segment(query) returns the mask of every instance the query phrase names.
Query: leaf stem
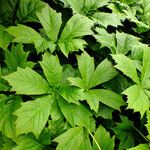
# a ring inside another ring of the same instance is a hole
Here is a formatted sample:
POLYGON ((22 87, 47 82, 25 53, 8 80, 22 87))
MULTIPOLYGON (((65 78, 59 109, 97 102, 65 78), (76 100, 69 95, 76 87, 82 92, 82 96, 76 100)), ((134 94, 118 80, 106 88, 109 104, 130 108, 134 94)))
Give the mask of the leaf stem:
POLYGON ((89 130, 87 129, 90 135, 93 139, 93 140, 97 146, 99 150, 101 150, 100 146, 95 138, 89 130))

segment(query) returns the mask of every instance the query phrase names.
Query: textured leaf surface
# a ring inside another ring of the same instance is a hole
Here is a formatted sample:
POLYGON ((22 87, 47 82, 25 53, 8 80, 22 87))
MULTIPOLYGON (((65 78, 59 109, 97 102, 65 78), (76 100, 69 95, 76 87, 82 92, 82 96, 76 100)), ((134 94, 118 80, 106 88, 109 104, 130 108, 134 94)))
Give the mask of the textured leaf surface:
POLYGON ((140 115, 143 116, 146 110, 149 110, 149 99, 145 92, 139 87, 141 86, 135 85, 134 85, 130 87, 123 92, 123 94, 127 95, 128 101, 127 99, 128 107, 128 108, 133 109, 134 109, 135 112, 138 111, 142 114, 140 115))
POLYGON ((55 42, 57 41, 57 37, 62 23, 61 19, 61 15, 62 14, 58 13, 48 6, 46 6, 46 7, 42 9, 42 11, 37 13, 37 15, 46 33, 50 40, 53 40, 51 41, 55 42))
POLYGON ((89 138, 84 131, 83 128, 79 127, 74 127, 76 128, 72 128, 70 129, 66 132, 59 136, 54 139, 55 142, 59 143, 56 149, 59 150, 79 150, 83 149, 83 150, 88 148, 88 150, 92 150, 91 144, 90 143, 89 138))
POLYGON ((48 96, 35 99, 37 100, 25 102, 21 104, 22 106, 21 108, 14 112, 14 113, 17 117, 16 124, 16 129, 17 135, 19 135, 25 133, 33 132, 37 138, 43 129, 47 121, 50 114, 50 110, 53 102, 53 97, 50 95, 48 96))
POLYGON ((50 89, 49 90, 49 86, 48 84, 43 77, 31 69, 27 67, 28 68, 23 69, 19 68, 18 69, 17 71, 8 75, 3 78, 6 79, 12 87, 11 91, 16 91, 17 94, 35 95, 36 95, 48 93, 50 89))
POLYGON ((147 111, 147 122, 146 126, 149 134, 148 135, 147 137, 150 139, 150 111, 147 111))
MULTIPOLYGON (((111 138, 109 134, 105 129, 104 127, 100 126, 99 126, 94 135, 95 138, 99 145, 102 150, 109 150, 107 149, 112 150, 114 150, 114 142, 115 138, 113 137, 111 138)), ((99 150, 97 146, 93 140, 93 150, 99 150)))
POLYGON ((62 75, 62 68, 59 62, 59 60, 58 56, 54 56, 47 52, 45 52, 43 56, 43 60, 40 63, 44 72, 44 73, 46 77, 46 78, 51 86, 58 86, 58 85, 60 82, 62 75))
POLYGON ((139 84, 139 78, 137 74, 136 68, 133 62, 134 61, 122 54, 118 54, 116 55, 112 55, 113 58, 117 64, 115 67, 121 71, 126 75, 132 79, 135 83, 139 84))

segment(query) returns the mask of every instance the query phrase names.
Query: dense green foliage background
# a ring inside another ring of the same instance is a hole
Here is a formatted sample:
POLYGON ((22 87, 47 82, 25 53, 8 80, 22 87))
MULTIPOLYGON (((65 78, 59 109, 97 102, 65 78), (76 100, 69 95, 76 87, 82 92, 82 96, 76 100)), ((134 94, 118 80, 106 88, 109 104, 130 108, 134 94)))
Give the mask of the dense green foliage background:
POLYGON ((1 0, 0 3, 0 149, 5 150, 111 150, 148 150, 150 146, 150 51, 149 45, 150 41, 150 0, 65 0, 1 0))

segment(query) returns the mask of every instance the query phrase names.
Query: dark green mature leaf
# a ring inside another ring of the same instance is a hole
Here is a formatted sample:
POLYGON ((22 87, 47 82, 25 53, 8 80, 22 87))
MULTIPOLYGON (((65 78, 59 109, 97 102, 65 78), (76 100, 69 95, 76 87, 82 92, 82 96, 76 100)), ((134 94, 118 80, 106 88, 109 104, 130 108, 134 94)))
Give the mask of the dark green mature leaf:
MULTIPOLYGON (((109 134, 105 129, 105 128, 100 125, 96 131, 94 135, 95 138, 99 145, 102 150, 109 150, 107 149, 112 150, 114 150, 114 146, 115 142, 114 144, 115 137, 113 137, 111 138, 109 134)), ((95 142, 93 140, 93 150, 99 150, 95 142)))
POLYGON ((23 46, 20 44, 19 44, 15 46, 12 46, 11 51, 7 50, 5 53, 5 62, 10 72, 12 72, 17 71, 17 67, 25 68, 27 66, 26 61, 27 61, 28 53, 24 52, 23 50, 23 46))
POLYGON ((13 150, 28 150, 26 149, 35 150, 42 150, 43 149, 43 145, 42 145, 28 136, 26 136, 22 135, 18 137, 17 142, 17 146, 12 149, 13 150))
POLYGON ((113 128, 114 133, 115 131, 116 137, 120 139, 119 150, 121 150, 125 148, 130 148, 134 146, 135 144, 134 133, 134 129, 133 122, 130 121, 130 119, 129 121, 127 117, 123 116, 121 116, 121 121, 122 121, 121 123, 117 123, 117 126, 113 128))
POLYGON ((138 77, 136 68, 134 64, 133 60, 132 60, 124 55, 122 54, 118 54, 116 55, 112 55, 113 58, 117 64, 115 67, 121 71, 126 75, 132 79, 135 83, 139 84, 139 77, 138 77))
POLYGON ((53 96, 50 95, 43 97, 35 99, 37 100, 25 102, 20 105, 22 105, 21 108, 20 108, 14 112, 14 116, 15 114, 17 116, 16 125, 16 131, 17 135, 19 135, 25 133, 33 132, 37 138, 43 129, 45 125, 48 120, 48 118, 50 114, 50 110, 52 106, 53 100, 53 96))
POLYGON ((38 22, 38 19, 36 15, 36 12, 41 10, 45 5, 46 7, 46 3, 45 3, 40 0, 31 0, 33 1, 29 0, 20 0, 19 7, 17 11, 17 18, 19 23, 32 22, 38 22))
MULTIPOLYGON (((0 108, 0 131, 8 137, 14 139, 15 139, 16 135, 15 130, 16 129, 15 126, 15 122, 16 118, 13 116, 13 112, 17 110, 20 106, 21 98, 19 97, 12 97, 7 104, 6 104, 0 108)), ((0 100, 1 102, 1 98, 0 100)))
POLYGON ((61 18, 61 14, 59 13, 58 13, 47 5, 46 7, 42 9, 42 11, 37 13, 38 19, 39 17, 40 22, 42 25, 46 33, 50 40, 53 40, 51 41, 56 42, 57 40, 58 35, 62 22, 61 18))
POLYGON ((92 117, 92 113, 82 104, 77 105, 75 104, 71 104, 70 102, 70 104, 62 99, 58 99, 59 106, 63 114, 67 120, 71 125, 71 126, 75 127, 76 125, 85 127, 93 131, 95 127, 95 122, 93 118, 92 117))
POLYGON ((4 27, 0 25, 0 48, 4 48, 2 49, 6 50, 9 44, 13 39, 13 37, 5 31, 5 27, 4 27))
POLYGON ((43 58, 41 62, 40 61, 40 65, 41 65, 43 70, 46 77, 46 78, 51 86, 56 86, 56 88, 59 84, 62 76, 62 66, 60 65, 58 56, 54 56, 47 52, 45 52, 43 56, 43 58))
POLYGON ((128 108, 133 109, 134 109, 135 112, 138 111, 142 114, 141 115, 142 117, 147 109, 148 111, 150 106, 149 101, 149 99, 145 92, 144 91, 141 87, 137 85, 134 85, 130 87, 123 92, 123 94, 127 95, 128 101, 127 99, 128 107, 128 108))
POLYGON ((90 105, 91 109, 95 110, 97 113, 99 106, 99 102, 100 102, 114 109, 119 110, 120 110, 120 106, 125 105, 125 103, 121 97, 121 96, 111 91, 103 89, 92 89, 94 90, 89 90, 85 92, 86 98, 87 99, 87 103, 90 105))
POLYGON ((59 143, 56 149, 59 150, 84 150, 89 149, 87 150, 92 150, 92 149, 89 138, 87 134, 83 129, 82 127, 75 127, 73 128, 72 128, 67 131, 54 139, 55 142, 59 143))
POLYGON ((17 68, 19 69, 15 72, 8 75, 3 78, 6 79, 12 87, 11 91, 15 91, 18 94, 34 95, 38 95, 48 93, 50 92, 50 88, 48 84, 44 78, 40 75, 31 69, 27 67, 28 68, 23 69, 21 68, 17 68))

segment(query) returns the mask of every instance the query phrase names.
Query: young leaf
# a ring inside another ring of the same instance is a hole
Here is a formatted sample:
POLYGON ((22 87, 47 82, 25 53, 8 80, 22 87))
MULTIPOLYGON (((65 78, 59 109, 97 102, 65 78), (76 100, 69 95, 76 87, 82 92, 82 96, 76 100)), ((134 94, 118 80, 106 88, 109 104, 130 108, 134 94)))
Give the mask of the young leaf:
POLYGON ((92 117, 91 118, 92 114, 91 113, 84 105, 80 104, 79 105, 73 104, 70 103, 70 104, 62 99, 59 98, 58 100, 59 106, 63 114, 67 120, 71 125, 73 127, 77 126, 76 125, 85 127, 91 130, 93 130, 95 127, 95 123, 92 117))
POLYGON ((43 77, 31 69, 27 67, 27 68, 24 69, 18 68, 19 69, 15 72, 3 77, 3 78, 7 80, 12 87, 11 91, 16 91, 17 94, 35 95, 46 94, 44 93, 49 93, 49 91, 50 89, 48 84, 43 77))
POLYGON ((114 109, 119 110, 120 110, 120 106, 125 105, 125 103, 121 97, 121 96, 109 90, 101 89, 92 89, 94 90, 89 90, 85 92, 86 98, 87 99, 87 103, 90 105, 91 109, 95 110, 97 113, 99 106, 99 102, 101 102, 106 105, 114 109))
POLYGON ((20 23, 31 22, 38 22, 38 19, 36 15, 36 12, 41 10, 45 5, 46 7, 46 3, 45 3, 40 0, 31 0, 33 1, 29 0, 20 0, 19 4, 19 8, 17 10, 17 19, 19 20, 16 20, 20 23))
POLYGON ((121 119, 122 122, 121 123, 117 123, 117 126, 113 128, 114 133, 115 131, 116 137, 120 139, 119 149, 121 150, 127 148, 133 147, 135 144, 134 133, 134 129, 133 122, 130 121, 130 119, 129 121, 127 117, 122 116, 121 119))
POLYGON ((52 40, 54 42, 58 41, 57 40, 58 35, 62 22, 61 18, 61 14, 59 13, 58 13, 47 5, 46 7, 41 10, 41 12, 38 12, 37 15, 46 33, 50 40, 52 40))
POLYGON ((36 100, 32 101, 28 101, 21 104, 23 106, 16 111, 15 110, 14 115, 18 116, 17 117, 16 124, 16 129, 17 135, 19 135, 25 133, 33 132, 37 138, 43 129, 47 121, 50 114, 50 110, 53 102, 53 98, 50 94, 49 96, 38 98, 36 100))
POLYGON ((20 44, 19 44, 15 46, 12 46, 11 51, 7 50, 5 53, 5 62, 10 72, 12 72, 17 71, 17 67, 25 68, 26 67, 26 63, 28 55, 29 54, 23 51, 23 46, 20 44))
POLYGON ((127 99, 128 107, 128 108, 133 109, 136 113, 138 110, 141 114, 142 117, 147 109, 148 111, 149 109, 149 99, 145 92, 141 89, 141 87, 137 85, 134 85, 130 87, 123 92, 123 94, 127 95, 128 101, 127 99))
POLYGON ((150 111, 147 111, 147 122, 146 126, 148 131, 148 136, 147 136, 149 140, 150 138, 150 111))
MULTIPOLYGON (((111 138, 109 134, 105 129, 106 128, 104 128, 100 125, 96 131, 94 135, 94 137, 98 143, 101 149, 104 150, 109 150, 107 149, 112 150, 114 150, 114 147, 115 143, 114 142, 115 138, 113 137, 111 138)), ((94 140, 93 141, 93 150, 99 150, 94 140)))
POLYGON ((0 48, 4 48, 2 49, 6 50, 9 44, 13 39, 13 37, 9 34, 6 32, 4 27, 0 25, 0 48))
POLYGON ((87 134, 83 129, 82 127, 76 127, 72 128, 67 131, 54 139, 54 141, 58 143, 58 145, 56 149, 59 150, 77 150, 81 149, 83 150, 85 149, 92 150, 91 144, 90 143, 89 138, 87 134))
POLYGON ((113 58, 117 64, 115 67, 121 71, 126 75, 132 79, 135 83, 139 84, 139 77, 138 77, 136 68, 133 62, 134 61, 122 54, 118 54, 116 55, 112 55, 113 58))
POLYGON ((60 65, 59 58, 56 56, 54 56, 47 52, 45 52, 43 56, 43 60, 40 62, 40 66, 41 65, 43 70, 46 77, 46 78, 51 86, 56 86, 56 88, 59 84, 62 76, 62 66, 60 65))

